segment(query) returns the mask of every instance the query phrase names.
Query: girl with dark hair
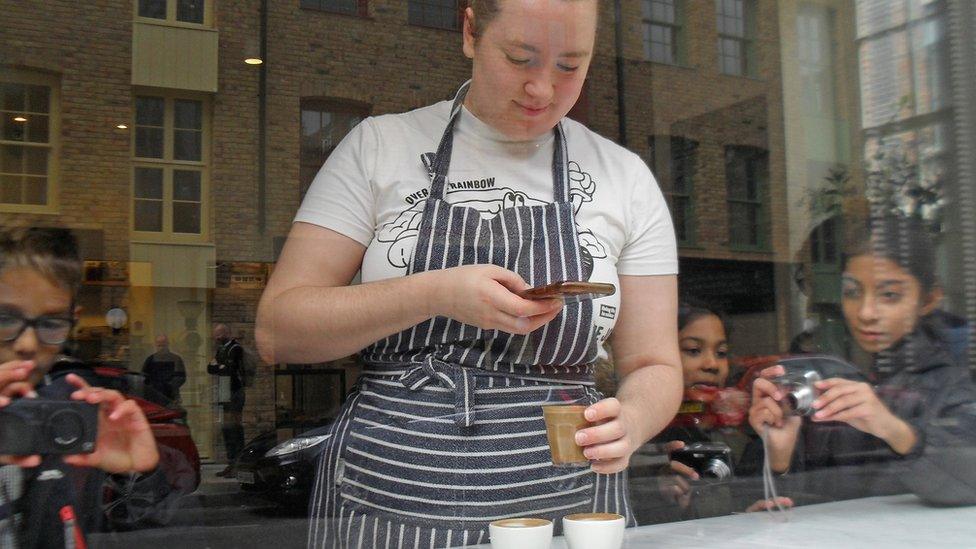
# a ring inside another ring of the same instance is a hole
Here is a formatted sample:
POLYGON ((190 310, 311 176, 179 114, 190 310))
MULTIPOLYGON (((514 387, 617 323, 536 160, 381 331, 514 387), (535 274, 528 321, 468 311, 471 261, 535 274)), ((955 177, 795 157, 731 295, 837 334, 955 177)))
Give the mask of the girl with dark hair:
POLYGON ((923 226, 913 220, 897 217, 876 218, 850 238, 845 248, 841 306, 848 331, 856 345, 872 355, 871 384, 833 377, 816 383, 819 395, 813 405, 816 411, 808 420, 785 413, 781 403, 785 395, 770 379, 784 373, 781 366, 767 369, 754 385, 750 422, 758 433, 768 429, 767 441, 771 468, 776 472, 818 469, 819 473, 804 475, 802 491, 839 499, 909 492, 935 504, 976 504, 976 394, 968 368, 956 362, 947 344, 936 313, 943 294, 934 271, 934 247, 923 226))

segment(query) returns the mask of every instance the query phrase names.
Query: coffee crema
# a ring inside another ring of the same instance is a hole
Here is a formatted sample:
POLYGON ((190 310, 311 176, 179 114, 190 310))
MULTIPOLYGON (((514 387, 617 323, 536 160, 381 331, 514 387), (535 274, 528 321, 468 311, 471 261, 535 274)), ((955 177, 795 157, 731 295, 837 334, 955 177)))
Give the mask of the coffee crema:
POLYGON ((569 515, 564 517, 564 520, 575 521, 610 521, 622 519, 622 515, 614 513, 580 513, 569 515))
POLYGON ((510 519, 504 519, 492 522, 491 524, 497 527, 510 528, 531 528, 549 525, 551 521, 545 519, 529 518, 512 518, 510 519))

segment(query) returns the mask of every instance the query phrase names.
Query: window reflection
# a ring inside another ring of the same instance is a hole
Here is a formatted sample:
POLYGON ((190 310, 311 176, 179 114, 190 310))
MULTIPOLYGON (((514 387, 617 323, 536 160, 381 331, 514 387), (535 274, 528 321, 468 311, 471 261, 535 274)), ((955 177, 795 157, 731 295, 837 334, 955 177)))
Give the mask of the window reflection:
MULTIPOLYGON (((868 384, 879 402, 917 435, 892 442, 851 422, 799 419, 795 452, 773 469, 777 489, 799 510, 809 504, 908 494, 898 505, 973 503, 968 474, 975 466, 970 384, 976 302, 973 172, 973 4, 955 0, 714 0, 626 0, 601 6, 599 32, 585 83, 569 117, 641 157, 651 169, 668 207, 679 256, 678 297, 694 318, 677 319, 685 385, 682 406, 667 427, 635 452, 628 471, 631 506, 640 525, 741 514, 769 507, 762 481, 768 443, 749 418, 755 380, 764 369, 788 362, 797 373, 868 384), (712 458, 729 463, 730 478, 700 479, 712 458), (668 444, 706 444, 697 457, 668 444), (929 471, 918 474, 916 459, 929 460, 929 471), (675 460, 699 472, 693 482, 675 460)), ((389 160, 398 147, 367 131, 369 118, 405 112, 450 99, 472 70, 460 47, 466 1, 270 0, 248 4, 199 0, 132 0, 94 15, 82 5, 0 1, 0 11, 16 22, 0 29, 0 226, 68 227, 79 241, 81 283, 70 301, 80 309, 62 368, 89 367, 92 380, 141 400, 162 453, 168 487, 156 502, 168 510, 141 522, 126 503, 91 533, 95 541, 139 546, 155 540, 239 544, 254 541, 234 528, 253 520, 283 544, 307 542, 309 501, 329 432, 364 368, 356 356, 269 364, 258 354, 257 308, 284 250, 296 213, 326 162, 344 162, 343 143, 382 143, 366 167, 389 160), (219 350, 232 339, 242 348, 233 361, 219 350), (225 326, 229 338, 214 338, 215 327, 225 326), (262 66, 242 63, 264 52, 262 66), (213 502, 240 504, 234 512, 213 502)), ((414 256, 399 244, 416 239, 426 188, 403 191, 404 216, 389 224, 367 219, 395 243, 381 260, 405 268, 414 256)), ((614 254, 600 238, 618 232, 631 244, 642 236, 609 216, 586 229, 586 269, 614 254)), ((572 205, 578 211, 615 184, 577 166, 570 169, 572 205)), ((599 388, 610 396, 621 381, 611 333, 600 327, 597 338, 608 341, 599 388)), ((483 200, 486 209, 531 204, 520 188, 483 200)), ((358 196, 327 196, 323 201, 370 208, 377 185, 358 196)), ((492 186, 498 174, 465 174, 448 183, 492 186)), ((412 130, 410 141, 436 152, 440 136, 412 130)), ((413 165, 394 168, 404 181, 426 169, 418 153, 413 165)), ((620 318, 627 306, 603 305, 594 316, 620 318)), ((109 493, 124 493, 128 485, 109 477, 109 493)), ((323 267, 311 253, 306 268, 319 273, 323 267)), ((331 335, 311 331, 300 346, 331 335)), ((418 497, 408 487, 388 497, 418 497)), ((642 197, 620 196, 628 209, 642 197)), ((557 66, 550 78, 573 78, 557 66)), ((346 278, 362 278, 353 264, 346 278)))

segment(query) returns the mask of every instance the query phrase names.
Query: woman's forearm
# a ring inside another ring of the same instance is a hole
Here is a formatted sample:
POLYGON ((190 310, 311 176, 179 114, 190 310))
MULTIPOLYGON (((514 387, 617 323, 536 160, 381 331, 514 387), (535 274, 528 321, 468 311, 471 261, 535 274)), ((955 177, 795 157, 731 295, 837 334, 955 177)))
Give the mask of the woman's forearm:
POLYGON ((262 299, 257 315, 256 338, 263 358, 269 362, 313 363, 333 360, 354 354, 370 344, 431 318, 434 310, 431 288, 436 287, 434 270, 409 276, 353 286, 327 287, 297 287, 262 299))
POLYGON ((654 364, 637 368, 624 376, 618 389, 616 396, 623 408, 622 414, 631 413, 635 415, 630 424, 636 427, 636 444, 642 444, 663 430, 675 416, 680 405, 683 391, 682 373, 680 366, 668 364, 654 364))

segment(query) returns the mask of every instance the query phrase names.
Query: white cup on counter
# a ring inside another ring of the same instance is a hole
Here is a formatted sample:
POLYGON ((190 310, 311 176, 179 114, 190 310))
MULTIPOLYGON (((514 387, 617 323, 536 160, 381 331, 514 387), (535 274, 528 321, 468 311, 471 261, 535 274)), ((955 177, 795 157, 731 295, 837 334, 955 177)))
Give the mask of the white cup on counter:
POLYGON ((550 520, 535 518, 511 518, 494 521, 489 524, 489 531, 491 549, 550 549, 553 533, 553 524, 550 520))
POLYGON ((580 513, 563 517, 563 533, 568 549, 618 549, 622 548, 625 525, 625 519, 622 515, 611 513, 580 513))

